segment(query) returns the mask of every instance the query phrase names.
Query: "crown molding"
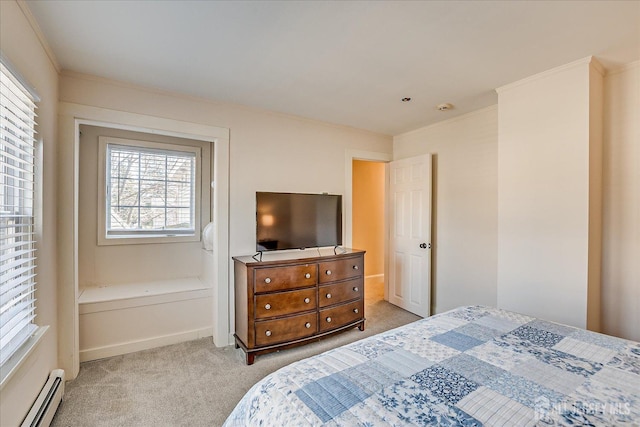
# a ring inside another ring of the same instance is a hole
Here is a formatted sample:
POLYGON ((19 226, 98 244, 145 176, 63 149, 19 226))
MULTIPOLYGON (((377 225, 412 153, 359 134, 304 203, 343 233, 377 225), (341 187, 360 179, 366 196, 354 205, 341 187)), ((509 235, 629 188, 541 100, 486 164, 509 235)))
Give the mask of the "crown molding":
POLYGON ((602 75, 605 75, 605 70, 601 64, 592 56, 589 56, 578 60, 531 76, 506 85, 496 88, 495 91, 500 94, 520 86, 528 84, 535 81, 540 80, 564 71, 581 66, 588 65, 592 67, 602 75))
POLYGON ((61 68, 50 45, 49 44, 37 21, 33 15, 30 9, 24 0, 16 0, 17 4, 23 13, 29 24, 35 33, 40 43, 52 64, 58 73, 61 73, 61 68))
POLYGON ((106 85, 110 85, 127 89, 165 96, 178 98, 215 106, 222 108, 226 108, 245 111, 255 114, 269 115, 275 117, 309 123, 330 128, 388 138, 390 144, 392 139, 392 135, 361 128, 314 119, 287 113, 240 104, 222 101, 173 91, 157 87, 147 86, 120 80, 116 80, 108 78, 66 69, 63 69, 60 73, 60 77, 67 77, 71 79, 76 79, 93 82, 106 85))
POLYGON ((415 129, 395 135, 394 134, 394 139, 412 135, 418 133, 422 132, 426 129, 430 129, 439 127, 456 122, 468 119, 474 116, 486 113, 487 112, 498 109, 498 103, 485 107, 450 118, 443 120, 415 129))
POLYGON ((608 70, 607 75, 607 76, 614 75, 622 73, 633 70, 637 68, 640 68, 640 60, 638 60, 633 62, 625 64, 615 68, 608 70))

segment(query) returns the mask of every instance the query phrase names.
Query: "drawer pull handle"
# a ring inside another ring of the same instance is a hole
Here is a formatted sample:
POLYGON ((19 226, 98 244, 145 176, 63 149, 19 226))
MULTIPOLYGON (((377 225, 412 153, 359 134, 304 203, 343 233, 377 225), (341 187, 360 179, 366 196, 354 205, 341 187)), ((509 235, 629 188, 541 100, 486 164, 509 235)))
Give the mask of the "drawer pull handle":
POLYGON ((327 317, 326 320, 327 323, 331 323, 332 320, 331 317, 327 317))
POLYGON ((331 275, 332 274, 331 270, 326 270, 326 275, 331 275))
POLYGON ((309 279, 311 277, 310 273, 306 273, 305 276, 306 279, 309 279))
POLYGON ((356 292, 360 291, 359 290, 359 288, 357 287, 353 287, 353 291, 356 292))
POLYGON ((305 298, 304 301, 304 302, 308 304, 309 302, 310 304, 310 299, 309 298, 305 298))
POLYGON ((271 305, 270 304, 266 304, 265 307, 266 310, 270 310, 271 309, 271 305))
POLYGON ((305 326, 308 330, 311 326, 311 325, 308 321, 305 325, 305 326))
POLYGON ((331 293, 327 293, 326 296, 327 299, 331 299, 332 298, 332 294, 331 293))
POLYGON ((359 266, 357 265, 353 265, 353 269, 355 270, 359 270, 359 266))
POLYGON ((266 336, 270 337, 272 334, 273 333, 269 330, 268 329, 265 333, 266 336))
POLYGON ((356 309, 353 309, 353 312, 356 314, 360 313, 359 312, 358 308, 354 308, 356 309))
POLYGON ((264 282, 267 284, 271 283, 271 279, 268 277, 266 278, 265 278, 264 282))

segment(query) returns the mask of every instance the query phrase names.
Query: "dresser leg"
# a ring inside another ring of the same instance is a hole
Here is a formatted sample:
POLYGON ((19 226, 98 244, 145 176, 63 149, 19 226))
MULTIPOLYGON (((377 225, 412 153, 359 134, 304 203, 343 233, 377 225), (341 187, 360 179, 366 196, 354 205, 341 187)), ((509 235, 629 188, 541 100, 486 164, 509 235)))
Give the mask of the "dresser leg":
POLYGON ((363 321, 358 327, 358 328, 360 331, 364 331, 365 329, 365 325, 363 321))
POLYGON ((247 365, 251 365, 253 364, 255 359, 255 355, 252 353, 247 353, 246 356, 246 363, 247 365))

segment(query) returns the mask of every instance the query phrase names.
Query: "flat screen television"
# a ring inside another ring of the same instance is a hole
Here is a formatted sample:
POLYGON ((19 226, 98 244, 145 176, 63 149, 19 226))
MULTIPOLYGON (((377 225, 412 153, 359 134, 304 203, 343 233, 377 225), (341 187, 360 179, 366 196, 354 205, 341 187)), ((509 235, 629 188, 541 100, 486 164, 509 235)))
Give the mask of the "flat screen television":
POLYGON ((257 231, 256 248, 258 252, 274 250, 299 249, 342 245, 342 195, 263 192, 256 192, 256 215, 257 231))

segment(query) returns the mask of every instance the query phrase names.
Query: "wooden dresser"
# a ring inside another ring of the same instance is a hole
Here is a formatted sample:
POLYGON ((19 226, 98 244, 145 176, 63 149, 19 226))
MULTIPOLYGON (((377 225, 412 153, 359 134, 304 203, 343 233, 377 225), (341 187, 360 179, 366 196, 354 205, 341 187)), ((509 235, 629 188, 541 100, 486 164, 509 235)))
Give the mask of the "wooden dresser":
POLYGON ((245 351, 247 364, 252 364, 256 355, 262 354, 306 343, 312 340, 355 327, 364 330, 364 251, 348 249, 343 253, 336 254, 326 249, 317 256, 294 258, 291 252, 282 254, 267 253, 260 263, 250 256, 234 257, 235 289, 235 334, 236 348, 240 347, 245 351))

